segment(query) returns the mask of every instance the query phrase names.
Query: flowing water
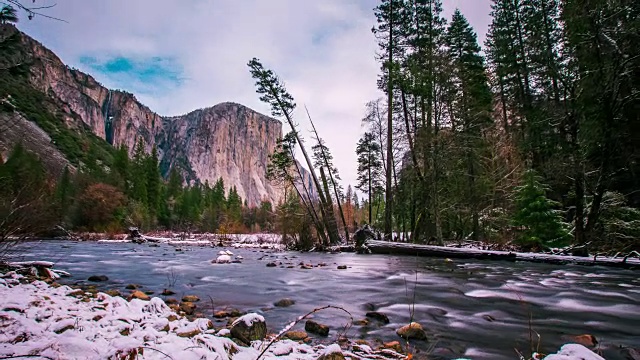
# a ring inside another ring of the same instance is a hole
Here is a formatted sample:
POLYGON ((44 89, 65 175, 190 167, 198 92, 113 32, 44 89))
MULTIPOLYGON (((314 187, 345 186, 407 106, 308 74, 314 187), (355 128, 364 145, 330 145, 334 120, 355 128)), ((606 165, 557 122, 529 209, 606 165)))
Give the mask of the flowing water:
MULTIPOLYGON (((131 283, 142 285, 142 290, 153 290, 158 294, 166 287, 177 293, 174 297, 190 294, 199 296, 198 310, 208 315, 227 306, 264 314, 270 331, 276 332, 297 317, 321 306, 332 305, 346 308, 357 321, 373 308, 388 315, 392 323, 384 325, 373 320, 366 326, 353 326, 347 331, 348 338, 386 341, 399 340, 394 330, 413 319, 423 325, 429 337, 428 341, 411 341, 418 351, 431 353, 430 359, 452 359, 463 356, 475 359, 517 359, 516 349, 530 354, 531 342, 540 347, 541 352, 554 352, 573 335, 592 334, 599 340, 603 355, 607 360, 624 359, 622 347, 640 347, 640 280, 637 272, 603 267, 559 266, 541 264, 431 258, 417 258, 404 256, 275 252, 269 250, 229 249, 244 258, 241 264, 212 264, 220 248, 186 247, 181 252, 166 244, 155 247, 134 244, 58 241, 44 241, 31 244, 23 250, 22 260, 47 260, 56 262, 55 267, 72 273, 72 277, 61 280, 65 284, 84 283, 90 275, 107 275, 110 281, 98 284, 101 289, 118 289, 125 294, 124 286, 131 283), (272 303, 283 298, 295 299, 295 306, 277 309, 272 303), (301 262, 328 265, 307 270, 296 266, 301 262), (266 267, 267 262, 282 262, 279 267, 266 267), (338 270, 336 265, 348 265, 348 270, 338 270)), ((332 326, 330 337, 316 341, 332 341, 350 319, 344 313, 333 309, 314 314, 316 321, 332 326)))

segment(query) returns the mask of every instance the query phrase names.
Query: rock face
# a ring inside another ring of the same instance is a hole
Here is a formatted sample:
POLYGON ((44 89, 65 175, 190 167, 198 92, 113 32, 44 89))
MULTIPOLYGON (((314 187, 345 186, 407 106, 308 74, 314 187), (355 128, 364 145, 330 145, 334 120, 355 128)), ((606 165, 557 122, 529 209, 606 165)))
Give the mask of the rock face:
POLYGON ((60 115, 68 128, 75 129, 88 129, 96 135, 115 147, 124 146, 132 154, 137 141, 142 141, 148 153, 155 145, 158 150, 163 175, 167 176, 171 169, 177 168, 187 182, 214 183, 221 177, 227 191, 234 185, 241 198, 251 205, 259 205, 263 199, 276 203, 283 197, 282 189, 272 186, 266 179, 266 169, 268 158, 282 134, 282 125, 279 121, 256 112, 242 105, 229 102, 219 104, 209 108, 197 110, 183 116, 165 117, 158 115, 142 104, 130 93, 105 88, 91 76, 66 66, 53 52, 11 25, 0 25, 3 34, 19 32, 26 59, 19 59, 31 64, 29 80, 33 87, 54 100, 58 108, 54 110, 60 115))

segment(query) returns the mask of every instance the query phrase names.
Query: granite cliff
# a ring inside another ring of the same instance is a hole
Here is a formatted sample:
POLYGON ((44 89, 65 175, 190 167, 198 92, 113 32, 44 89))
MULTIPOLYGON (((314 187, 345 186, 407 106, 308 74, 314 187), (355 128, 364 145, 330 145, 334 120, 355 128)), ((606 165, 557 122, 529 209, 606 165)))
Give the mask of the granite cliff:
MULTIPOLYGON (((218 178, 222 178, 227 189, 235 185, 240 196, 250 205, 257 205, 263 199, 276 203, 282 198, 282 189, 272 186, 266 178, 266 168, 269 154, 275 149, 276 141, 282 134, 282 125, 279 121, 256 112, 240 104, 228 102, 191 112, 182 116, 165 117, 157 114, 139 102, 133 94, 122 91, 107 89, 91 76, 67 66, 51 51, 35 40, 10 25, 0 25, 0 40, 13 36, 19 39, 19 48, 0 61, 0 69, 24 67, 27 71, 28 84, 46 97, 49 111, 54 113, 67 129, 75 131, 88 131, 112 146, 124 146, 132 153, 137 141, 142 141, 149 152, 154 145, 158 149, 163 176, 175 167, 180 171, 187 182, 214 183, 218 178)), ((11 120, 17 112, 8 112, 0 110, 0 125, 10 123, 22 134, 35 132, 33 125, 11 120)), ((6 153, 10 145, 15 142, 0 134, 0 153, 6 153)), ((55 163, 61 166, 65 163, 56 152, 55 163)), ((40 133, 37 137, 46 143, 47 137, 40 133)), ((10 105, 11 97, 2 100, 10 105)))

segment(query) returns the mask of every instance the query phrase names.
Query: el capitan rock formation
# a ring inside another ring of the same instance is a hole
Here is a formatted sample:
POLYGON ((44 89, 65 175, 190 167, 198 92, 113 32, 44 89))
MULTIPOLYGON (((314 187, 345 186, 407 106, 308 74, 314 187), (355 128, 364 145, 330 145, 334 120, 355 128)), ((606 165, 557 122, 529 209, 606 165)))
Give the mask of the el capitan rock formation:
MULTIPOLYGON (((172 168, 177 168, 188 182, 214 183, 218 178, 222 178, 227 190, 232 186, 236 187, 240 196, 250 205, 258 205, 262 199, 276 203, 281 199, 283 190, 273 186, 266 178, 266 169, 269 154, 274 150, 277 140, 282 134, 282 125, 279 121, 256 112, 240 104, 227 102, 208 108, 196 110, 181 116, 165 117, 157 114, 139 102, 134 95, 123 91, 107 89, 91 76, 65 65, 54 53, 32 38, 20 32, 13 25, 1 25, 0 36, 4 37, 17 34, 20 38, 20 50, 10 61, 29 64, 28 80, 31 86, 47 96, 56 106, 51 110, 61 117, 68 128, 88 130, 115 147, 124 146, 132 153, 137 142, 142 140, 148 153, 155 144, 158 150, 162 172, 165 177, 172 168)), ((0 151, 6 154, 11 141, 0 142, 0 151)), ((0 120, 7 122, 9 114, 0 112, 0 120)))

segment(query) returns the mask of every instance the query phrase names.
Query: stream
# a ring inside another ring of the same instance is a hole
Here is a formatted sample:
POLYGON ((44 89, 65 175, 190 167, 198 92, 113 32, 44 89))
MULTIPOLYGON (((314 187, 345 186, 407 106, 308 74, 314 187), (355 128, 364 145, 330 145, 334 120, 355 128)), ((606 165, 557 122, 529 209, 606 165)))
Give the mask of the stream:
MULTIPOLYGON (((265 317, 270 332, 277 332, 299 316, 323 305, 339 306, 349 311, 355 320, 363 319, 367 311, 374 309, 387 315, 391 322, 385 325, 373 320, 366 326, 351 326, 346 333, 350 339, 366 339, 370 342, 400 340, 394 330, 414 319, 427 330, 428 341, 411 341, 417 351, 430 353, 430 359, 454 359, 458 357, 477 359, 518 359, 515 349, 530 355, 530 325, 534 345, 543 353, 555 352, 574 335, 591 334, 598 339, 603 356, 608 360, 625 359, 623 347, 640 348, 640 279, 637 271, 601 267, 563 266, 542 264, 412 257, 406 256, 276 252, 269 250, 225 248, 244 258, 240 264, 212 264, 221 248, 183 246, 181 252, 168 245, 151 246, 147 244, 60 241, 41 241, 24 244, 18 260, 45 260, 55 262, 55 268, 70 272, 73 277, 60 279, 63 284, 83 284, 90 275, 106 275, 110 280, 96 284, 100 290, 117 289, 126 294, 125 286, 132 283, 159 294, 165 288, 172 288, 177 299, 183 295, 199 295, 198 311, 210 316, 212 311, 230 307, 261 313, 265 317), (274 307, 272 303, 283 298, 292 298, 296 304, 285 308, 274 307), (300 269, 299 262, 328 266, 300 269), (266 267, 267 262, 282 262, 280 267, 266 267), (346 270, 338 270, 337 265, 348 265, 346 270)), ((313 338, 317 342, 332 342, 350 320, 347 314, 336 310, 325 310, 314 315, 315 320, 332 327, 328 338, 313 338)), ((218 328, 224 326, 225 322, 214 322, 218 328)), ((304 321, 295 328, 304 329, 304 321)))

